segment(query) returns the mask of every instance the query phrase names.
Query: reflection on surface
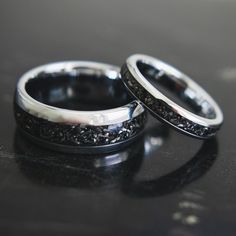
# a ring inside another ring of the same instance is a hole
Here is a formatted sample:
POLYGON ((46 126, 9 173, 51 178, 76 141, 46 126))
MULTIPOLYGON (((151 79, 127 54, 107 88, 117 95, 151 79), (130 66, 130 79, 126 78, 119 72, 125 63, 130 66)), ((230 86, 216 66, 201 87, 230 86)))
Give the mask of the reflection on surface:
POLYGON ((105 186, 113 186, 119 184, 120 180, 125 177, 126 173, 133 173, 139 170, 142 160, 143 146, 138 144, 138 148, 132 148, 132 146, 119 152, 111 154, 90 155, 82 154, 67 154, 54 152, 37 146, 29 142, 18 132, 16 134, 15 145, 17 156, 17 162, 22 172, 32 180, 38 183, 45 184, 68 187, 72 187, 91 188, 105 186))
POLYGON ((42 148, 30 142, 17 129, 15 136, 15 149, 17 162, 20 168, 25 175, 38 183, 62 186, 69 186, 89 188, 93 187, 110 186, 118 185, 126 179, 138 172, 144 157, 147 153, 151 153, 157 150, 164 141, 169 132, 160 125, 149 130, 135 142, 126 148, 111 154, 99 154, 95 155, 77 154, 67 154, 55 152, 42 148), (159 140, 159 143, 152 141, 154 140, 159 140))
POLYGON ((211 139, 204 142, 200 149, 191 160, 190 160, 185 164, 176 170, 170 173, 159 178, 150 180, 142 181, 135 181, 133 177, 129 181, 126 179, 126 183, 123 187, 123 191, 131 196, 138 197, 152 197, 164 195, 176 191, 180 189, 184 186, 199 178, 207 172, 214 162, 217 156, 218 150, 218 145, 216 139, 211 139))
POLYGON ((37 146, 33 144, 26 139, 17 131, 15 137, 15 150, 17 163, 23 174, 36 183, 46 185, 52 185, 64 187, 89 188, 89 189, 105 187, 106 188, 115 187, 122 190, 123 193, 133 197, 153 197, 170 193, 178 190, 205 174, 214 162, 216 158, 218 149, 216 139, 205 141, 200 149, 188 162, 177 169, 163 176, 149 180, 136 180, 136 177, 140 171, 143 163, 147 157, 158 155, 160 148, 168 142, 169 132, 165 126, 156 125, 146 129, 144 136, 128 147, 115 153, 109 154, 88 155, 84 154, 66 154, 54 152, 37 146))

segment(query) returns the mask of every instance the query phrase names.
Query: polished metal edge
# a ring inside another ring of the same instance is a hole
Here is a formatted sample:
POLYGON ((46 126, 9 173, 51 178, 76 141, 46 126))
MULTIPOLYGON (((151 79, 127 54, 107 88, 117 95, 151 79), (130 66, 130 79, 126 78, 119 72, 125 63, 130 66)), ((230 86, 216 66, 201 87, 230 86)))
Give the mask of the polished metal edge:
POLYGON ((76 124, 85 124, 95 126, 109 125, 118 123, 126 121, 136 117, 144 112, 143 106, 137 101, 133 101, 123 106, 112 109, 93 111, 82 111, 63 109, 47 105, 40 102, 31 97, 27 92, 25 88, 26 83, 30 80, 44 73, 68 73, 70 74, 79 73, 81 69, 84 72, 88 71, 88 73, 92 73, 91 72, 103 74, 107 76, 112 79, 120 79, 119 72, 120 68, 112 65, 101 63, 96 62, 80 61, 68 61, 64 62, 59 62, 48 64, 34 68, 26 73, 19 79, 16 90, 15 100, 18 105, 25 111, 34 116, 40 118, 53 122, 69 124, 71 123, 76 124))
POLYGON ((143 130, 145 126, 147 117, 145 112, 134 118, 120 123, 110 125, 100 126, 95 126, 80 124, 66 124, 53 122, 40 118, 34 116, 26 112, 15 102, 14 110, 15 112, 15 116, 18 127, 26 133, 45 143, 46 142, 50 146, 51 144, 55 146, 65 146, 73 148, 87 148, 100 147, 107 146, 127 142, 135 137, 140 134, 143 130))
POLYGON ((222 112, 219 107, 213 99, 198 85, 194 82, 188 77, 169 65, 154 58, 145 55, 141 55, 137 54, 132 56, 127 59, 126 63, 122 66, 121 71, 121 76, 125 85, 136 99, 140 100, 146 108, 148 108, 154 116, 169 124, 173 127, 182 132, 191 136, 202 139, 206 139, 214 136, 216 132, 222 124, 223 120, 223 116, 222 112), (214 108, 216 114, 216 118, 212 119, 208 119, 197 115, 186 110, 172 101, 166 97, 161 93, 152 85, 148 82, 146 78, 142 75, 137 67, 137 60, 145 61, 145 63, 151 63, 155 66, 164 66, 166 70, 171 69, 171 73, 172 73, 176 76, 182 76, 188 85, 192 87, 204 96, 214 108))

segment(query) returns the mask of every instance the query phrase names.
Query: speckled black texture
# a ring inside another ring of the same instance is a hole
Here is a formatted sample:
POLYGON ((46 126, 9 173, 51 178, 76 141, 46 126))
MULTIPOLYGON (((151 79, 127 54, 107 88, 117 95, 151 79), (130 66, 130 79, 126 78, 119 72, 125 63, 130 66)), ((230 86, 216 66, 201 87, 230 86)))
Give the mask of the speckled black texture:
POLYGON ((116 124, 103 126, 93 126, 81 124, 78 125, 57 123, 53 122, 40 118, 34 116, 24 111, 19 105, 15 103, 15 117, 18 125, 22 130, 35 137, 52 143, 64 145, 77 146, 96 146, 113 144, 123 142, 134 137, 140 133, 143 129, 146 121, 146 112, 144 112, 140 115, 128 121, 116 124))
POLYGON ((155 117, 160 118, 166 122, 172 124, 176 129, 181 130, 186 133, 189 133, 199 138, 209 138, 215 135, 215 134, 218 129, 202 126, 191 121, 180 115, 173 109, 167 104, 164 101, 157 99, 150 94, 137 82, 133 76, 129 71, 125 63, 122 67, 121 72, 122 79, 127 87, 135 97, 141 101, 151 112, 155 117))

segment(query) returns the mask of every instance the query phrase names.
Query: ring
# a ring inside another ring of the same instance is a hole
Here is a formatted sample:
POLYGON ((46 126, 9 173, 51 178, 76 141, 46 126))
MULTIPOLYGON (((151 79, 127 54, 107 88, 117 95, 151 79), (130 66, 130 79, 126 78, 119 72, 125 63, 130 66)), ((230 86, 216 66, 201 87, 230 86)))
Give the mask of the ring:
POLYGON ((146 113, 144 107, 137 101, 132 99, 127 92, 123 84, 119 74, 120 68, 115 66, 96 62, 75 61, 48 64, 32 69, 21 77, 18 82, 15 95, 15 118, 20 129, 33 141, 48 148, 65 152, 87 152, 100 151, 109 152, 126 145, 132 141, 140 134, 144 127, 146 119, 146 113))
POLYGON ((191 136, 202 139, 206 139, 215 135, 217 130, 219 129, 223 121, 223 115, 221 110, 211 96, 189 77, 173 67, 155 58, 144 55, 136 54, 129 57, 126 61, 121 70, 121 76, 123 81, 128 89, 135 98, 141 101, 144 106, 157 118, 165 122, 180 131, 191 136), (161 86, 165 87, 170 92, 177 96, 185 106, 187 106, 193 111, 190 111, 181 105, 176 103, 163 94, 160 90, 161 86))

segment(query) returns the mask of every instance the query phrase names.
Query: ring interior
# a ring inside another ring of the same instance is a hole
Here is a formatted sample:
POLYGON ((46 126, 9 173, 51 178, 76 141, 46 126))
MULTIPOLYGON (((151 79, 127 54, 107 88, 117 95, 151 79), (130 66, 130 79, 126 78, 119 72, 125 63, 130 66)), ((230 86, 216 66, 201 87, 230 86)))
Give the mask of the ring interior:
POLYGON ((106 75, 99 69, 81 68, 76 71, 76 73, 61 72, 53 73, 42 73, 28 81, 25 86, 27 93, 36 100, 47 105, 72 110, 81 110, 85 111, 96 110, 104 110, 119 107, 128 104, 133 100, 127 92, 125 87, 119 77, 118 71, 116 77, 112 72, 112 76, 106 75))
POLYGON ((205 118, 212 119, 216 118, 216 114, 213 107, 207 100, 203 98, 201 94, 197 93, 197 91, 187 85, 186 81, 182 78, 168 73, 142 61, 137 61, 137 66, 142 75, 156 88, 162 93, 169 98, 174 101, 179 105, 192 112, 196 113, 196 114, 205 118))

